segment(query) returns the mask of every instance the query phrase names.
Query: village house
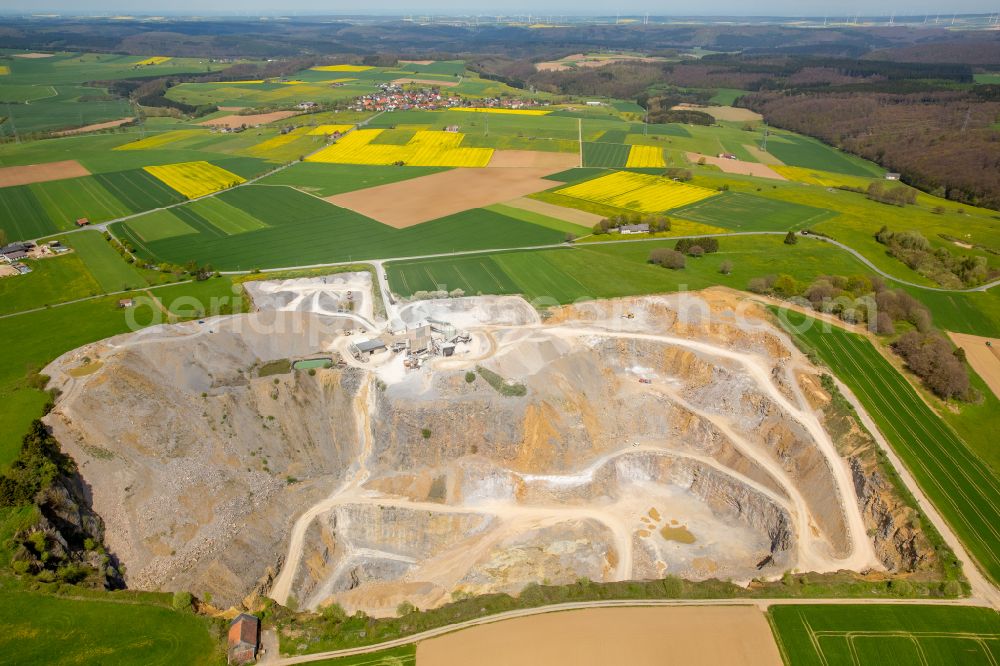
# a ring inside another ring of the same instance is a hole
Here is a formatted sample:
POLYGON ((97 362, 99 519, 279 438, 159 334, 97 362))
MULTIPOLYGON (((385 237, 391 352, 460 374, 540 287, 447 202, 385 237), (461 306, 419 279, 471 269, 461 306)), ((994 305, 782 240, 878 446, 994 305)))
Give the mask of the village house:
POLYGON ((649 233, 650 229, 649 225, 645 223, 635 224, 622 225, 619 229, 621 234, 632 234, 649 233))
POLYGON ((259 648, 260 622, 258 618, 244 613, 236 617, 230 625, 228 633, 228 646, 227 655, 229 664, 243 664, 252 663, 256 661, 259 648))

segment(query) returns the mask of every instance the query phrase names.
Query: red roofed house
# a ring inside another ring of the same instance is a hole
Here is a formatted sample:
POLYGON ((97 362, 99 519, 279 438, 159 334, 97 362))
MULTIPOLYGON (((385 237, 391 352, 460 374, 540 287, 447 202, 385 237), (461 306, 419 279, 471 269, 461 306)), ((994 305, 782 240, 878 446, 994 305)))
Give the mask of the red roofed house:
POLYGON ((240 614, 231 623, 228 634, 228 664, 244 664, 256 662, 259 646, 260 624, 258 617, 246 614, 240 614))
POLYGON ((76 220, 76 225, 79 227, 89 225, 89 219, 87 218, 80 218, 76 220))

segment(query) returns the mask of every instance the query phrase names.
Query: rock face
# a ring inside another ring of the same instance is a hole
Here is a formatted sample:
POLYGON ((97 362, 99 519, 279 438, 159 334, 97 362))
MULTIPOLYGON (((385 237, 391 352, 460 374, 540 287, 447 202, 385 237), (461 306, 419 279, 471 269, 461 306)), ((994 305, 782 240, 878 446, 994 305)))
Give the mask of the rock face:
POLYGON ((311 377, 302 373, 256 378, 255 368, 268 361, 312 351, 311 334, 328 335, 309 328, 307 315, 244 315, 258 326, 236 326, 236 319, 121 336, 56 361, 73 367, 85 356, 103 361, 102 369, 80 382, 65 376, 64 393, 47 421, 64 447, 78 461, 81 475, 92 488, 94 507, 105 520, 107 546, 126 566, 129 586, 210 593, 218 604, 236 603, 268 565, 276 565, 288 536, 289 517, 328 492, 330 479, 343 474, 357 454, 354 399, 364 378, 354 369, 311 377), (278 346, 269 332, 274 327, 295 331, 295 317, 305 324, 305 332, 289 332, 278 346))
POLYGON ((776 577, 789 569, 832 570, 906 563, 907 538, 885 538, 878 554, 865 535, 855 485, 869 514, 871 479, 839 458, 793 372, 816 373, 771 327, 746 327, 732 319, 732 303, 708 303, 703 320, 689 321, 676 299, 651 298, 557 309, 543 325, 530 309, 474 308, 476 299, 424 303, 403 313, 404 321, 457 317, 474 338, 468 347, 403 375, 387 371, 389 360, 298 373, 271 363, 343 349, 345 320, 302 312, 264 312, 144 331, 83 348, 58 359, 47 371, 64 391, 48 421, 93 490, 93 505, 106 522, 106 543, 125 565, 130 586, 212 594, 215 605, 237 603, 255 591, 313 608, 335 601, 348 608, 389 615, 404 599, 423 607, 445 603, 456 593, 517 592, 529 582, 650 578, 671 574, 694 579, 776 577), (103 363, 93 374, 70 376, 85 356, 103 363), (523 386, 523 395, 504 395, 487 377, 523 386))

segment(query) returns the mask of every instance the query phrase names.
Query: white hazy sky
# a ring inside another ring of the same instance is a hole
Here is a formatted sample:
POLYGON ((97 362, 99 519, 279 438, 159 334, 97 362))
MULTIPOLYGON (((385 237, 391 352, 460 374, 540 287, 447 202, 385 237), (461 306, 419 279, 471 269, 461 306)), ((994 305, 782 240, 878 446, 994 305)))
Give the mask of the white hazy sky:
POLYGON ((179 13, 206 14, 208 5, 213 13, 265 14, 348 14, 352 13, 385 14, 456 13, 493 15, 531 12, 535 15, 559 14, 594 15, 634 14, 673 15, 836 16, 849 14, 872 15, 950 15, 954 13, 991 13, 1000 9, 1000 0, 877 0, 873 2, 854 0, 759 0, 750 3, 744 0, 707 0, 697 3, 672 1, 626 0, 617 3, 595 2, 591 0, 495 0, 460 2, 449 2, 442 0, 376 0, 367 3, 333 0, 214 0, 209 4, 201 0, 149 0, 139 3, 134 0, 0 0, 0 11, 34 12, 51 11, 78 13, 104 12, 179 13))

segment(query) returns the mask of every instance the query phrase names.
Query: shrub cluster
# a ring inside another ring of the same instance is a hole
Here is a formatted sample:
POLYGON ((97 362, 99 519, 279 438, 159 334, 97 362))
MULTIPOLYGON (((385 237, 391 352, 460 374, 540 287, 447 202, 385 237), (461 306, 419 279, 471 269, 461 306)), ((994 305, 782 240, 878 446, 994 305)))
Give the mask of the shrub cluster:
POLYGON ((667 248, 656 248, 650 252, 649 259, 650 263, 674 270, 685 268, 686 262, 684 254, 678 251, 667 248))
POLYGON ((986 258, 982 256, 957 256, 952 254, 945 248, 933 248, 928 240, 918 231, 912 230, 892 232, 884 225, 875 236, 876 240, 887 247, 890 255, 901 261, 913 270, 945 287, 953 288, 977 286, 996 276, 996 271, 990 269, 986 258))
POLYGON ((978 399, 977 393, 971 386, 962 350, 954 348, 948 340, 933 328, 931 315, 928 309, 907 292, 900 289, 888 289, 882 280, 861 275, 847 276, 821 276, 808 285, 786 274, 752 278, 747 286, 749 291, 795 300, 817 311, 832 314, 849 323, 866 324, 872 332, 881 335, 894 335, 898 324, 913 328, 893 342, 893 348, 904 360, 911 371, 920 378, 929 389, 941 398, 978 399))
POLYGON ((962 349, 957 349, 937 331, 910 331, 902 335, 893 345, 894 350, 904 359, 909 369, 921 378, 928 388, 941 398, 946 399, 954 397, 966 399, 972 399, 969 379, 964 361, 964 353, 962 349))
POLYGON ((882 181, 874 181, 867 187, 866 194, 868 199, 882 203, 903 207, 908 204, 913 205, 916 201, 916 190, 910 188, 905 186, 899 186, 892 188, 887 188, 882 181))
POLYGON ((686 238, 678 240, 675 246, 676 251, 693 256, 700 256, 707 253, 714 253, 718 251, 719 246, 718 239, 713 237, 704 237, 702 238, 686 238))

